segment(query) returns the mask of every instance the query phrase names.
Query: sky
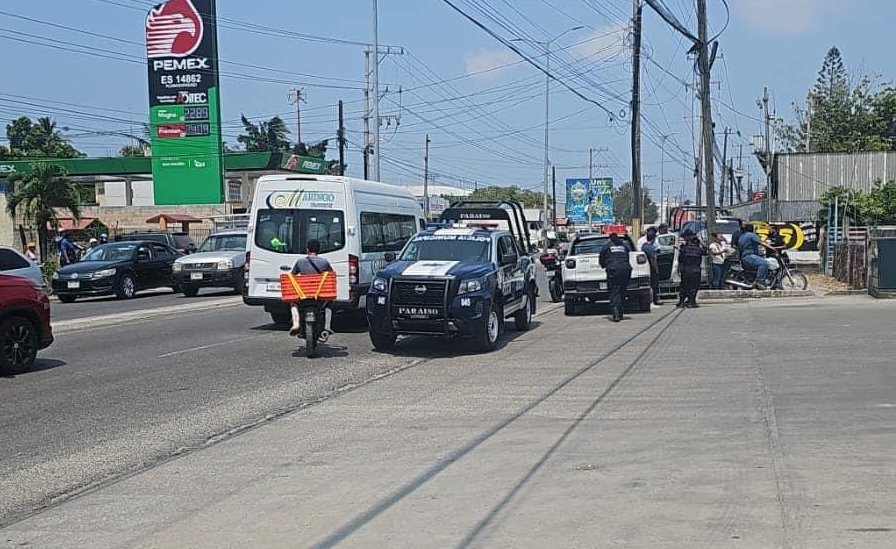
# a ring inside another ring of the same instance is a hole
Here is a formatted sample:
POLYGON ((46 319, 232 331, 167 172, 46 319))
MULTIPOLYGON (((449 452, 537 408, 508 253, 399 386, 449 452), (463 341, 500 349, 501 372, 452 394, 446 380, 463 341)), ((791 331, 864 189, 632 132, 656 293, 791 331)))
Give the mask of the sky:
MULTIPOLYGON (((379 0, 379 43, 397 48, 380 63, 381 116, 389 116, 381 131, 382 181, 419 185, 423 178, 423 141, 430 137, 430 171, 438 184, 514 185, 541 190, 544 166, 545 74, 440 0, 379 0)), ((138 133, 149 115, 143 27, 150 0, 0 0, 0 49, 4 65, 0 82, 0 120, 51 115, 77 148, 92 156, 114 155, 129 139, 120 134, 138 133)), ((295 132, 295 108, 287 101, 290 88, 304 87, 308 101, 302 104, 302 141, 329 140, 335 158, 336 102, 345 101, 349 175, 362 175, 364 45, 372 40, 371 0, 337 0, 322 2, 217 0, 224 140, 236 146, 241 113, 256 121, 280 115, 295 132)), ((756 102, 767 85, 779 117, 792 118, 792 102, 802 102, 830 46, 839 46, 851 75, 878 75, 885 81, 896 80, 896 60, 888 43, 896 13, 896 2, 885 0, 727 0, 708 0, 711 35, 719 34, 719 54, 712 73, 713 111, 720 148, 724 129, 730 127, 729 156, 744 153, 743 167, 757 180, 760 167, 750 156, 752 136, 760 132, 760 113, 756 102)), ((631 1, 625 0, 451 0, 457 7, 512 44, 528 59, 543 69, 545 57, 540 43, 551 39, 550 159, 557 172, 559 196, 565 178, 588 177, 589 149, 593 148, 594 177, 612 177, 617 185, 630 180, 631 1)), ((662 178, 666 194, 693 196, 694 115, 700 112, 694 97, 693 62, 687 58, 688 42, 645 6, 642 99, 644 185, 658 196, 662 178)), ((693 0, 663 0, 684 26, 697 33, 693 0)))

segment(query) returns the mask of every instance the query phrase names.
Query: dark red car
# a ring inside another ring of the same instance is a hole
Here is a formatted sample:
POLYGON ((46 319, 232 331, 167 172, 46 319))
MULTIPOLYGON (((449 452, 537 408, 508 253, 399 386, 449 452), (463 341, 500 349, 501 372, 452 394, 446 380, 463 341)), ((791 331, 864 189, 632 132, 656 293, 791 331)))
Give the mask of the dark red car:
POLYGON ((0 275, 0 374, 7 375, 20 374, 30 369, 36 358, 38 350, 48 347, 53 341, 50 319, 50 303, 46 293, 38 289, 30 279, 16 276, 0 275))

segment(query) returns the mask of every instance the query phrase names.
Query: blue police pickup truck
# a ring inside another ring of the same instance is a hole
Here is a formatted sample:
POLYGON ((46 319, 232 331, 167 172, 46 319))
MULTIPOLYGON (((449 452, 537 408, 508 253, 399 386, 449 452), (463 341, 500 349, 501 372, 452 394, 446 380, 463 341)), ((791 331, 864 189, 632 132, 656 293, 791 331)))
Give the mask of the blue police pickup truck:
POLYGON ((535 266, 527 232, 485 228, 481 222, 489 215, 503 216, 505 225, 514 226, 517 204, 502 208, 482 207, 467 203, 449 208, 442 217, 444 221, 447 214, 478 221, 466 226, 430 229, 418 233, 408 241, 398 257, 377 273, 366 299, 371 341, 377 350, 389 350, 394 346, 398 335, 435 335, 471 338, 482 352, 496 349, 506 319, 513 319, 518 330, 529 330, 536 306, 535 266))

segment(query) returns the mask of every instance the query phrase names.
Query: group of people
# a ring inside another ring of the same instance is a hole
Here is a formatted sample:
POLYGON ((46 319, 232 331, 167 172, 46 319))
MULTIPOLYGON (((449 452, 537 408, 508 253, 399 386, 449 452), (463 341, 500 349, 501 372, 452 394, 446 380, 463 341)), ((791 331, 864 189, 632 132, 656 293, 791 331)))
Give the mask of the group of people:
MULTIPOLYGON (((60 267, 77 262, 79 257, 86 249, 73 240, 72 235, 61 228, 54 239, 54 244, 57 262, 60 267)), ((29 260, 35 263, 40 263, 40 258, 37 249, 37 243, 33 241, 28 241, 24 254, 29 260)), ((90 238, 86 250, 88 251, 102 244, 108 243, 108 235, 104 233, 97 238, 90 238)))

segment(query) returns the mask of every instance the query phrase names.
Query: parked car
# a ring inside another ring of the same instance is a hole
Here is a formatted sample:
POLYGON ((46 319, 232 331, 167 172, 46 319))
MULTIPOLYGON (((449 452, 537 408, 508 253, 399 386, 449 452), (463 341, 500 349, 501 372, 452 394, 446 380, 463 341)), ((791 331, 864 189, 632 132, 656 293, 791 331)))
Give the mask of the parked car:
POLYGON ((0 274, 0 374, 11 375, 23 373, 32 367, 38 351, 47 347, 54 341, 50 321, 50 304, 48 296, 32 281, 23 277, 0 274))
POLYGON ((242 293, 244 282, 244 270, 246 255, 247 231, 228 231, 210 235, 200 246, 195 253, 188 256, 179 257, 173 264, 173 281, 187 297, 196 296, 202 287, 222 287, 233 288, 235 292, 242 293))
POLYGON ((91 250, 78 262, 62 267, 54 273, 52 280, 53 291, 63 303, 70 303, 83 296, 92 296, 115 295, 120 299, 128 299, 133 297, 137 291, 162 287, 175 287, 172 278, 172 265, 180 255, 177 250, 167 245, 150 241, 124 241, 101 245, 91 250))
POLYGON ((185 255, 195 253, 197 249, 195 242, 186 232, 141 231, 134 232, 116 236, 114 241, 149 241, 161 243, 171 247, 180 253, 185 255))
POLYGON ((34 263, 25 256, 13 248, 4 246, 0 246, 0 273, 4 274, 24 277, 29 279, 42 289, 46 290, 46 280, 39 264, 34 263))

